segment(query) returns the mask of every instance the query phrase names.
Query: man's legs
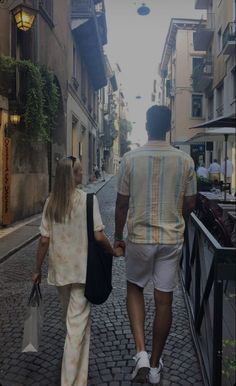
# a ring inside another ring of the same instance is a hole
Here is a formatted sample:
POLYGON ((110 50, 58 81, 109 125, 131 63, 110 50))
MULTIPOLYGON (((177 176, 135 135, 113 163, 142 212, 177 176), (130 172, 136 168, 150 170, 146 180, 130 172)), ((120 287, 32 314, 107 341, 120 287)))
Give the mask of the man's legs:
POLYGON ((143 288, 140 287, 128 281, 127 284, 127 309, 131 327, 132 332, 134 337, 136 349, 136 352, 145 351, 144 323, 145 321, 145 309, 143 292, 143 288))
POLYGON ((145 349, 144 325, 145 319, 145 307, 143 293, 143 288, 139 286, 128 281, 127 284, 127 307, 131 328, 134 337, 136 349, 137 353, 133 359, 135 360, 135 366, 132 375, 132 380, 139 383, 145 383, 150 369, 150 363, 148 355, 145 349))
POLYGON ((155 308, 156 307, 154 322, 153 325, 153 341, 152 352, 150 361, 151 367, 158 367, 162 352, 171 327, 172 321, 172 308, 173 292, 165 292, 154 289, 155 308))

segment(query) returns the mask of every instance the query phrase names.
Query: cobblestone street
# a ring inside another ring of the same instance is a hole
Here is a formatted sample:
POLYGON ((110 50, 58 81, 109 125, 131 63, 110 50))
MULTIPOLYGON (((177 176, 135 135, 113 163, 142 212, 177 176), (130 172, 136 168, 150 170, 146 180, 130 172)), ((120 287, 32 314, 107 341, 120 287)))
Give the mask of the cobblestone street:
MULTIPOLYGON (((21 353, 22 334, 25 308, 31 285, 31 274, 35 256, 37 242, 33 242, 16 253, 0 265, 0 386, 60 386, 60 369, 65 332, 60 317, 60 309, 56 289, 52 286, 48 286, 46 280, 46 266, 43 267, 43 273, 42 290, 44 302, 44 319, 42 340, 39 353, 21 353)), ((113 281, 113 291, 108 301, 102 306, 92 307, 92 335, 90 353, 89 378, 88 386, 96 385, 111 386, 129 386, 133 364, 134 346, 126 311, 126 288, 124 264, 124 258, 114 258, 113 281)), ((164 365, 163 377, 160 386, 202 386, 203 384, 198 361, 193 346, 188 319, 181 287, 179 286, 174 293, 173 324, 163 355, 164 365)), ((114 212, 116 179, 112 178, 99 192, 98 196, 103 220, 106 227, 106 232, 112 241, 114 230, 114 212)), ((154 314, 153 289, 151 283, 145 290, 146 312, 147 312, 146 331, 147 351, 151 350, 152 319, 154 314)))

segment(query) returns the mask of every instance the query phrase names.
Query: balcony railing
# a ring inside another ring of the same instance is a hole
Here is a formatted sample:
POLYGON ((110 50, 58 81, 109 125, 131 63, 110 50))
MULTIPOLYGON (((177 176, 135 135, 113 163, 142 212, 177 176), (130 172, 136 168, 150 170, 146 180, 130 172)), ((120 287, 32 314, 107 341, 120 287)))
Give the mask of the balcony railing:
POLYGON ((222 46, 223 54, 226 55, 230 55, 235 53, 236 45, 236 22, 230 22, 232 23, 228 23, 228 24, 224 32, 223 31, 222 42, 222 46))
POLYGON ((207 20, 202 20, 193 34, 193 40, 194 50, 199 51, 206 51, 208 48, 210 44, 214 34, 215 26, 215 14, 211 13, 207 13, 207 20))
POLYGON ((91 0, 72 0, 72 5, 71 9, 72 13, 72 18, 88 18, 95 14, 94 2, 91 0))
POLYGON ((193 86, 193 90, 196 92, 202 92, 206 90, 209 86, 213 79, 213 63, 212 56, 206 56, 203 61, 200 65, 195 67, 192 74, 193 86))
MULTIPOLYGON (((223 343, 228 337, 223 327, 229 322, 229 318, 224 321, 227 316, 223 311, 227 305, 228 299, 224 293, 224 285, 230 280, 234 281, 236 276, 236 271, 235 248, 227 247, 222 247, 195 214, 191 214, 190 220, 186 227, 185 240, 181 262, 181 277, 189 313, 194 337, 194 341, 200 360, 203 365, 206 384, 213 386, 234 385, 235 378, 231 383, 226 383, 223 374, 228 372, 227 364, 228 356, 227 351, 223 350, 223 343)), ((230 360, 234 361, 234 355, 230 360)))
POLYGON ((98 90, 107 85, 107 81, 106 66, 103 49, 103 45, 107 43, 107 30, 105 13, 100 10, 106 8, 99 8, 96 12, 95 5, 95 0, 72 0, 71 17, 71 27, 80 48, 80 53, 85 61, 92 85, 93 83, 94 90, 98 90))

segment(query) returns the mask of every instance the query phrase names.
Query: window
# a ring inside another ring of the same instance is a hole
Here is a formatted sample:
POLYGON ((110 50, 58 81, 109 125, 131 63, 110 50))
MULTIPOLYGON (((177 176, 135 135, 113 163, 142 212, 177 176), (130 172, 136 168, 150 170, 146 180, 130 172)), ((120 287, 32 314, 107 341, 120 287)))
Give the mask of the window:
POLYGON ((224 111, 224 105, 223 100, 224 102, 224 86, 222 83, 216 90, 216 107, 217 117, 222 116, 224 111))
POLYGON ((76 78, 77 76, 77 61, 76 48, 74 44, 73 47, 73 77, 76 78))
POLYGON ((202 107, 203 101, 203 95, 197 94, 193 94, 192 97, 192 117, 197 118, 199 118, 203 116, 203 105, 202 107))
POLYGON ((193 57, 192 60, 192 73, 194 73, 194 70, 200 68, 202 66, 203 62, 203 57, 193 57))
POLYGON ((83 60, 82 59, 81 66, 81 97, 84 103, 85 105, 87 101, 87 77, 86 66, 83 60))
POLYGON ((214 100, 213 95, 209 97, 208 98, 208 120, 209 120, 213 119, 214 115, 214 100))
POLYGON ((235 66, 232 71, 231 74, 232 72, 232 92, 233 96, 232 94, 232 99, 235 100, 236 98, 236 86, 235 88, 236 82, 236 66, 235 66))
POLYGON ((219 54, 221 52, 222 48, 222 31, 221 27, 218 31, 217 36, 217 53, 219 54))

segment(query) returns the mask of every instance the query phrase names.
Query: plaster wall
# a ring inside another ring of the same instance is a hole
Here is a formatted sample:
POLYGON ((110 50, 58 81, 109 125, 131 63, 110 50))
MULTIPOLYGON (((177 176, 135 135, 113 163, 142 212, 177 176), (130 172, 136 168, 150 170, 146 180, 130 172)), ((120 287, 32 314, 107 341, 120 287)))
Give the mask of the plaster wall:
POLYGON ((192 81, 191 77, 192 73, 192 61, 193 57, 202 56, 198 53, 194 52, 192 39, 193 31, 183 30, 178 30, 176 37, 175 69, 175 77, 174 81, 175 87, 175 97, 173 111, 174 120, 173 121, 174 129, 172 138, 172 142, 180 142, 185 141, 192 137, 195 133, 200 132, 200 129, 190 130, 192 126, 199 124, 204 121, 204 95, 203 98, 203 113, 202 117, 196 118, 192 118, 192 81))

